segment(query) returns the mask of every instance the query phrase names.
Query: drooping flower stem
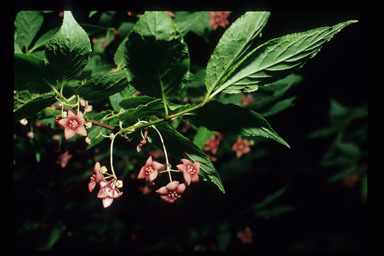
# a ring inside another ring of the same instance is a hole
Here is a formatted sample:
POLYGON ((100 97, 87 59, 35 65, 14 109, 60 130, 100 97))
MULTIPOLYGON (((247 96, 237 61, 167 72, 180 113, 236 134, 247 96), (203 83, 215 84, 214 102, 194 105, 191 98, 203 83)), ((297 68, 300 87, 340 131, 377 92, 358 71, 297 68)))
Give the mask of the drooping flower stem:
POLYGON ((120 134, 120 132, 116 132, 118 133, 114 134, 111 140, 110 151, 110 161, 111 169, 113 177, 117 180, 117 177, 114 171, 113 162, 113 147, 114 141, 116 137, 116 136, 120 134))

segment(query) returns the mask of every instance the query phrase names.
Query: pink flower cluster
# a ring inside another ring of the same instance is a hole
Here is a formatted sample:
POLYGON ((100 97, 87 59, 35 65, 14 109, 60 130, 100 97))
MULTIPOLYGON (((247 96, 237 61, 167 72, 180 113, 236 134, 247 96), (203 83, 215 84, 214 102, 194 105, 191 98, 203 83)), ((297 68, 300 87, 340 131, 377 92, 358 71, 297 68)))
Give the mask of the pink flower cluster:
POLYGON ((228 27, 229 22, 228 20, 229 12, 223 11, 219 11, 217 12, 210 12, 209 21, 210 26, 214 29, 212 30, 216 30, 219 26, 225 28, 227 25, 228 27))
MULTIPOLYGON (((137 179, 145 179, 150 185, 154 185, 154 181, 158 176, 160 172, 166 169, 165 165, 153 160, 151 155, 147 160, 145 164, 140 170, 138 174, 137 179)), ((160 188, 156 191, 164 201, 172 203, 178 199, 184 192, 187 186, 183 183, 180 184, 179 181, 170 181, 167 185, 160 188)), ((178 171, 182 172, 186 184, 190 185, 191 181, 193 183, 200 181, 198 175, 200 171, 200 163, 198 162, 193 163, 187 159, 181 159, 182 164, 177 165, 178 171)))
POLYGON ((120 192, 117 185, 117 180, 114 178, 110 179, 112 180, 107 181, 104 176, 100 171, 100 164, 98 161, 94 166, 93 173, 91 180, 88 185, 88 189, 91 193, 98 184, 99 186, 99 191, 97 197, 101 199, 102 199, 102 203, 104 208, 106 208, 110 206, 113 202, 113 200, 122 196, 123 192, 120 192))

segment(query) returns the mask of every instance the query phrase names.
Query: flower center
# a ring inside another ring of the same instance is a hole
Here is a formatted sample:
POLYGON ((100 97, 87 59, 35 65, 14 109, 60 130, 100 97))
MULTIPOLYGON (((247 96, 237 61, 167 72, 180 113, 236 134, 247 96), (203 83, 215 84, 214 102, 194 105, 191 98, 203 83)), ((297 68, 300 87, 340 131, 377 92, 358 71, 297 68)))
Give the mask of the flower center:
POLYGON ((68 126, 73 129, 76 129, 79 125, 77 121, 78 120, 72 119, 71 118, 68 122, 68 126))
POLYGON ((195 168, 193 166, 189 165, 188 164, 187 171, 188 173, 193 174, 195 173, 195 168))
POLYGON ((145 173, 146 175, 150 175, 153 171, 152 167, 146 167, 145 169, 145 173))
POLYGON ((178 195, 176 191, 171 191, 168 193, 168 197, 171 199, 177 199, 177 198, 178 195))

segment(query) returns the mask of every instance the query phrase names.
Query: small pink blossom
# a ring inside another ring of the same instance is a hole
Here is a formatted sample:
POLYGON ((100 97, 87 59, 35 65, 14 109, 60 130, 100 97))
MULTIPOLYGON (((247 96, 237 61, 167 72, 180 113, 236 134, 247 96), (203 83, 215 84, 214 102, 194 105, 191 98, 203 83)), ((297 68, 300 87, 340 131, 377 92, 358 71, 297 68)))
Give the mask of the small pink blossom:
POLYGON ((185 181, 189 186, 191 182, 198 182, 199 180, 199 176, 198 176, 200 169, 200 163, 198 162, 193 163, 193 164, 187 159, 182 159, 180 160, 184 163, 182 164, 177 165, 177 167, 179 171, 183 172, 183 176, 185 181))
POLYGON ((236 152, 236 157, 239 158, 244 154, 246 154, 250 152, 250 145, 248 140, 246 139, 242 140, 241 138, 238 138, 234 145, 232 146, 232 150, 236 152))
POLYGON ((204 150, 206 151, 210 151, 214 154, 216 154, 218 150, 218 148, 220 144, 222 139, 223 139, 223 135, 221 133, 217 132, 213 135, 212 135, 210 139, 206 142, 205 141, 205 146, 204 150))
POLYGON ((220 26, 224 28, 229 24, 228 20, 229 12, 224 11, 221 11, 217 12, 210 12, 210 18, 209 23, 211 27, 215 30, 220 26))
POLYGON ((138 188, 139 190, 140 191, 141 191, 143 195, 145 195, 149 194, 152 190, 146 185, 138 188))
POLYGON ((161 198, 165 201, 170 203, 174 203, 177 199, 181 197, 181 196, 184 192, 186 187, 184 183, 180 184, 179 185, 179 181, 174 181, 167 184, 167 185, 160 188, 155 192, 159 193, 161 198))
POLYGON ((241 242, 245 244, 249 244, 253 243, 253 234, 250 227, 247 226, 244 231, 240 231, 237 233, 237 237, 241 240, 241 242))
POLYGON ((67 166, 68 162, 72 157, 72 153, 71 155, 68 150, 66 151, 60 155, 59 156, 57 161, 56 162, 58 165, 59 163, 61 167, 64 168, 67 166))
POLYGON ((152 160, 152 156, 150 156, 147 160, 145 165, 143 166, 138 174, 137 179, 146 179, 146 182, 151 183, 157 178, 159 171, 165 169, 165 165, 164 165, 152 160))
POLYGON ((90 183, 88 185, 89 192, 92 192, 96 185, 97 183, 98 185, 101 181, 105 181, 104 176, 100 171, 100 163, 98 162, 96 162, 94 166, 93 173, 90 183))
POLYGON ((254 102, 254 98, 252 94, 247 94, 247 96, 241 95, 241 103, 242 101, 243 105, 247 106, 245 105, 249 105, 249 104, 254 102))
POLYGON ((175 14, 171 11, 167 11, 168 15, 173 18, 174 16, 175 18, 175 14))
POLYGON ((68 117, 66 118, 62 118, 62 119, 58 121, 58 124, 64 128, 64 136, 66 140, 70 139, 76 134, 80 136, 87 136, 87 132, 85 127, 84 124, 84 118, 82 112, 78 112, 76 116, 72 111, 68 111, 68 117))
POLYGON ((106 208, 110 206, 113 202, 113 200, 122 196, 123 192, 122 191, 121 193, 116 184, 116 180, 114 179, 109 180, 108 182, 104 180, 99 183, 100 187, 97 197, 102 199, 102 203, 104 208, 106 208))
POLYGON ((141 152, 142 148, 147 142, 148 131, 146 130, 145 129, 143 141, 142 139, 139 144, 138 143, 136 150, 137 148, 137 152, 141 152))

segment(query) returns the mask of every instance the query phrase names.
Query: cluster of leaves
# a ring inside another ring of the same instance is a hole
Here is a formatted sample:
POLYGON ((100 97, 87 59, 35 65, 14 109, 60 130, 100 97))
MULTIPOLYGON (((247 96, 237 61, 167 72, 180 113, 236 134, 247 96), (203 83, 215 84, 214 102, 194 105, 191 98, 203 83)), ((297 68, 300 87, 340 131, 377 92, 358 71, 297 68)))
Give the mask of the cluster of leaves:
POLYGON ((308 137, 313 139, 324 138, 331 138, 332 142, 328 149, 323 156, 319 164, 323 168, 331 171, 331 177, 327 180, 330 182, 336 182, 342 180, 347 187, 351 187, 361 180, 361 196, 363 200, 367 200, 368 186, 367 174, 368 162, 368 157, 366 148, 368 140, 367 134, 368 126, 367 122, 368 110, 367 103, 357 107, 349 107, 345 106, 331 98, 329 110, 329 125, 312 132, 308 137))
MULTIPOLYGON (((119 241, 128 225, 132 234, 131 241, 135 240, 133 234, 140 233, 141 226, 135 222, 141 214, 133 215, 134 223, 129 222, 127 214, 134 214, 131 206, 142 204, 133 195, 124 199, 128 206, 124 218, 109 217, 109 225, 99 225, 105 218, 105 213, 94 211, 96 202, 80 193, 89 181, 90 170, 96 161, 105 162, 109 154, 109 143, 100 133, 107 135, 122 129, 136 143, 127 143, 123 140, 115 140, 115 164, 125 185, 125 195, 131 193, 142 199, 131 190, 136 184, 129 178, 136 174, 145 161, 144 154, 161 148, 161 141, 153 130, 149 129, 148 142, 139 155, 135 149, 140 140, 140 130, 148 128, 137 124, 137 120, 145 120, 156 125, 163 137, 169 154, 174 161, 184 158, 201 163, 201 178, 212 181, 224 193, 224 184, 229 184, 234 175, 240 176, 252 171, 251 160, 262 158, 267 152, 260 146, 240 159, 232 159, 225 165, 214 164, 212 156, 222 159, 229 155, 236 156, 230 148, 238 137, 246 138, 251 142, 261 146, 265 137, 288 147, 288 143, 277 134, 265 118, 276 114, 292 106, 295 96, 287 96, 287 91, 302 80, 301 76, 293 74, 320 50, 322 46, 343 28, 356 21, 350 21, 295 34, 288 35, 262 42, 261 31, 268 21, 269 12, 247 12, 232 24, 221 37, 207 65, 193 63, 185 38, 188 33, 193 33, 208 42, 212 28, 209 24, 209 12, 175 12, 174 19, 165 12, 147 12, 143 15, 130 16, 123 12, 91 12, 81 23, 81 14, 64 12, 62 25, 47 29, 46 17, 57 14, 50 12, 18 12, 15 21, 15 74, 14 117, 17 127, 20 119, 27 118, 31 127, 35 132, 34 138, 15 137, 15 150, 24 157, 32 147, 37 163, 52 153, 50 149, 59 146, 62 151, 74 153, 70 162, 73 168, 67 168, 65 174, 47 171, 48 167, 39 166, 36 173, 27 172, 28 161, 17 160, 18 169, 15 173, 14 181, 40 188, 33 194, 45 199, 46 205, 41 205, 44 216, 29 216, 18 228, 18 233, 31 234, 33 229, 40 229, 41 249, 51 249, 65 236, 97 243, 110 234, 115 244, 119 241), (85 99, 93 106, 93 110, 84 117, 111 126, 113 130, 97 125, 88 130, 89 146, 76 137, 64 142, 62 129, 56 126, 55 117, 62 113, 52 105, 66 100, 73 105, 76 99, 73 94, 85 99), (218 151, 210 155, 205 148, 209 139, 217 133, 225 134, 218 151), (52 208, 60 212, 72 212, 57 222, 49 223, 52 208), (53 188, 67 192, 64 199, 61 195, 44 192, 53 188), (90 219, 88 225, 76 225, 76 218, 84 220, 83 215, 90 219), (51 140, 54 133, 58 138, 58 142, 51 140), (32 178, 36 175, 42 176, 37 181, 32 178), (37 124, 48 126, 36 129, 37 124)), ((224 222, 196 225, 188 231, 185 244, 192 247, 215 233, 217 249, 224 250, 236 238, 232 235, 241 231, 244 226, 224 222)), ((264 220, 279 216, 293 210, 293 206, 285 205, 277 206, 271 205, 286 192, 288 186, 284 186, 258 202, 254 199, 245 213, 264 220)), ((209 190, 209 184, 199 184, 202 190, 209 190)), ((66 155, 57 161, 64 166, 66 155)), ((145 213, 154 209, 143 207, 145 213)), ((208 195, 206 199, 213 201, 214 197, 208 195)), ((156 239, 159 246, 164 240, 156 239)))
MULTIPOLYGON (((194 80, 199 74, 191 74, 188 47, 182 36, 191 31, 204 36, 207 31, 206 27, 197 26, 199 19, 207 18, 207 12, 189 13, 176 13, 175 21, 165 12, 147 12, 133 25, 123 23, 119 26, 129 31, 116 50, 113 59, 114 65, 99 65, 101 58, 95 45, 92 56, 92 45, 88 34, 75 19, 70 11, 64 11, 62 27, 51 29, 36 40, 35 37, 44 21, 44 12, 32 11, 22 11, 17 14, 15 21, 15 91, 14 116, 16 121, 25 118, 34 118, 59 100, 70 102, 66 97, 75 95, 83 98, 96 106, 108 99, 110 108, 100 108, 89 117, 116 127, 119 122, 122 133, 131 134, 155 123, 163 135, 170 152, 177 159, 185 158, 195 162, 201 162, 202 178, 211 180, 224 193, 224 188, 218 173, 206 154, 189 139, 181 134, 165 121, 183 116, 194 125, 216 131, 242 136, 254 137, 261 136, 274 140, 288 147, 287 143, 275 132, 264 117, 251 109, 213 99, 216 95, 248 93, 256 91, 261 87, 283 78, 302 67, 310 58, 314 57, 324 44, 343 28, 357 21, 351 20, 327 27, 323 27, 304 32, 279 37, 260 44, 259 39, 262 30, 269 18, 270 12, 247 12, 233 23, 224 33, 213 52, 205 69, 204 82, 198 86, 194 80), (203 101, 197 104, 192 98, 185 102, 180 97, 188 87, 202 86, 204 90, 203 101), (136 124, 137 120, 147 120, 149 125, 136 124), (44 48, 37 54, 36 50, 44 48)), ((89 131, 90 149, 102 141, 103 137, 96 138, 102 128, 89 131)), ((292 98, 280 103, 265 114, 270 115, 291 102, 292 98)), ((112 20, 115 13, 101 13, 100 22, 104 23, 112 20)), ((90 35, 98 30, 99 26, 83 26, 91 29, 90 35)), ((111 41, 110 34, 108 28, 105 40, 111 41)), ((92 17, 98 14, 90 13, 92 17)), ((103 44, 103 48, 109 45, 103 44)))

